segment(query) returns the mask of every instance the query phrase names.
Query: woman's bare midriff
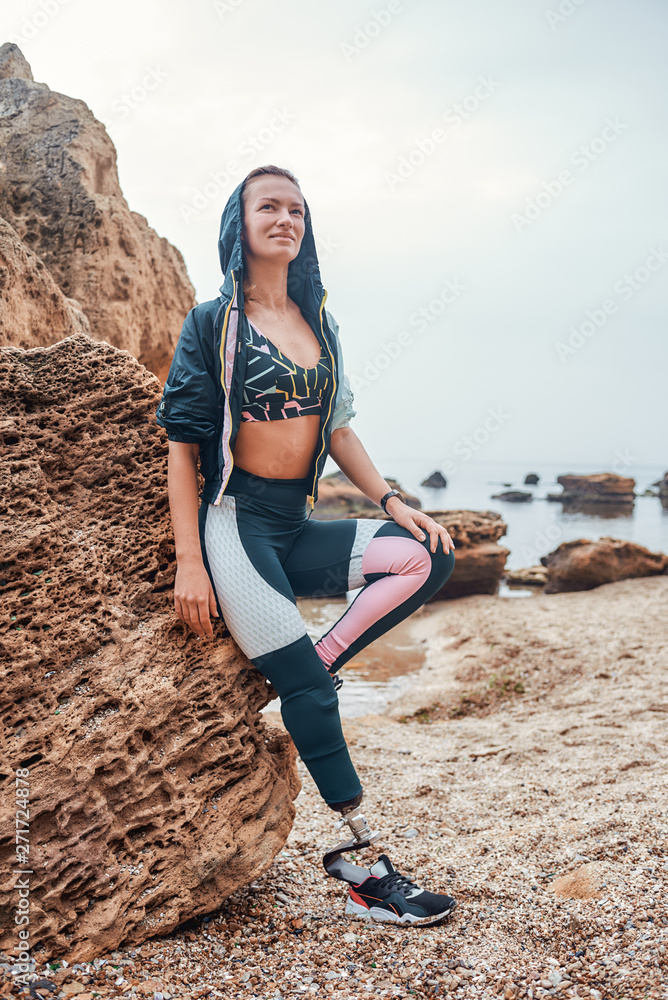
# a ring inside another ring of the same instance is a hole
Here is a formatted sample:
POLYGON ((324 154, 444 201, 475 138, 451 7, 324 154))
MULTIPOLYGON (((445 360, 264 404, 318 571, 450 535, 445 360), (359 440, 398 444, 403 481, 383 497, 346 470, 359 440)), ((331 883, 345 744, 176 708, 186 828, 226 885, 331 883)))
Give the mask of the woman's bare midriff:
POLYGON ((233 451, 234 464, 255 475, 271 478, 303 478, 308 475, 319 438, 320 418, 316 413, 293 418, 271 421, 243 421, 238 430, 233 451))

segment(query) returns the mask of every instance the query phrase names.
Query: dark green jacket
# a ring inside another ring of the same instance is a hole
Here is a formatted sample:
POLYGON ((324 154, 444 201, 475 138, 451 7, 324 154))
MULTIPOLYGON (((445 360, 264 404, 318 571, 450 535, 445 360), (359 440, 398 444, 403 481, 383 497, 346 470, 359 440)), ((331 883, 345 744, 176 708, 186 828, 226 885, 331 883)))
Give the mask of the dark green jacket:
MULTIPOLYGON (((216 299, 201 303, 190 310, 184 321, 156 417, 157 423, 166 429, 169 440, 200 443, 200 468, 205 480, 201 501, 220 505, 233 465, 233 446, 240 425, 248 334, 247 321, 244 311, 241 227, 241 182, 229 198, 222 215, 218 245, 221 265, 225 280, 216 299)), ((305 204, 305 231, 298 256, 288 266, 287 295, 297 304, 321 344, 325 346, 331 358, 333 377, 323 399, 319 439, 308 475, 312 482, 310 504, 312 510, 317 498, 318 484, 329 450, 332 430, 346 425, 355 414, 352 390, 343 370, 343 359, 336 320, 324 307, 328 292, 322 286, 309 208, 305 204)))

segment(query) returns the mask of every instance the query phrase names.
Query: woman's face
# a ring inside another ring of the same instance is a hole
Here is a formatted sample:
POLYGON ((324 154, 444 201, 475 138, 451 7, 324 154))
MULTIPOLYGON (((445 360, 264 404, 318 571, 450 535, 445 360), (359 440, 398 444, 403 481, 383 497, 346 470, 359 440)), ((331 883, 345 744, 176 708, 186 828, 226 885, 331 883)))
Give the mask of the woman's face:
POLYGON ((305 229, 304 201, 298 188, 286 177, 278 175, 262 175, 250 180, 243 193, 244 207, 243 239, 246 255, 256 260, 289 261, 295 258, 299 252, 305 229))

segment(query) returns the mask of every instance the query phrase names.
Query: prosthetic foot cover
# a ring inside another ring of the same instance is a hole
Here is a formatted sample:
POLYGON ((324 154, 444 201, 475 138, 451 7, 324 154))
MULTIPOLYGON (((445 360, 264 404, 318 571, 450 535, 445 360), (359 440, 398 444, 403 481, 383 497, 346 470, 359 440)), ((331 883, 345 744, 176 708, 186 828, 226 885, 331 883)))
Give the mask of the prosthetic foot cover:
POLYGON ((367 870, 342 861, 336 865, 339 878, 349 882, 349 896, 345 911, 346 915, 374 921, 418 925, 423 926, 437 923, 448 917, 456 907, 456 901, 448 895, 432 893, 418 887, 415 882, 396 871, 387 855, 381 854, 379 859, 367 870))

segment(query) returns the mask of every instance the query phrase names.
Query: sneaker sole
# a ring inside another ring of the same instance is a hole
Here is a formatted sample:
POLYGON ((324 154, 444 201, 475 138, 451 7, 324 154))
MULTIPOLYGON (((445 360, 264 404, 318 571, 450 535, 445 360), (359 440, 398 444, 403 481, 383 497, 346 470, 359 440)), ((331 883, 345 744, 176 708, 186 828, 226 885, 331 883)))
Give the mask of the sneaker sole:
POLYGON ((345 910, 345 915, 352 916, 371 921, 404 924, 412 924, 424 926, 440 922, 446 918, 453 912, 457 905, 455 900, 441 913, 429 915, 424 917, 419 917, 407 912, 401 916, 389 910, 374 907, 368 908, 355 902, 349 896, 345 910))

